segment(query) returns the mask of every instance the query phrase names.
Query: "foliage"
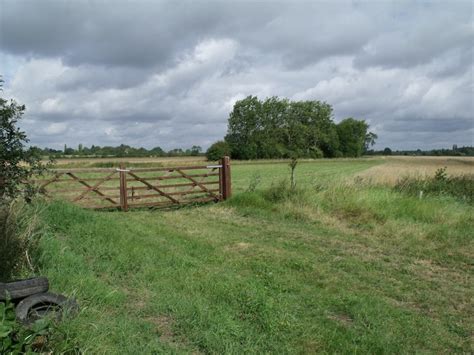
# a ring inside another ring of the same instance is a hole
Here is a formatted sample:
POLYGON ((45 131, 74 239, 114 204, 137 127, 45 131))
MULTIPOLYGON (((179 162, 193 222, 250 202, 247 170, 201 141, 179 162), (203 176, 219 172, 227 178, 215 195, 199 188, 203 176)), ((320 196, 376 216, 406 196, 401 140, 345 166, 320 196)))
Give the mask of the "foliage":
POLYGON ((392 150, 388 147, 386 147, 383 151, 383 155, 392 155, 392 150))
MULTIPOLYGON (((441 149, 423 150, 419 149, 415 150, 399 150, 391 151, 393 155, 420 156, 474 156, 474 146, 469 146, 457 147, 455 144, 452 149, 441 149)), ((365 153, 368 155, 385 155, 385 149, 380 151, 370 150, 365 153)))
POLYGON ((340 144, 340 150, 345 157, 358 157, 362 155, 366 146, 366 139, 367 135, 368 125, 365 121, 359 121, 352 118, 347 118, 339 123, 337 126, 337 130, 339 138, 340 144))
POLYGON ((34 148, 25 149, 25 144, 29 141, 25 133, 16 126, 24 114, 25 106, 17 104, 14 100, 7 100, 0 97, 0 204, 7 200, 15 198, 23 192, 25 199, 30 200, 35 191, 31 185, 27 183, 28 178, 35 174, 41 174, 46 167, 41 162, 41 157, 38 149, 34 148), (22 188, 21 184, 25 184, 26 189, 22 188))
POLYGON ((448 176, 446 168, 447 167, 438 169, 433 177, 423 178, 407 176, 399 180, 395 187, 394 187, 396 191, 402 192, 416 196, 420 195, 420 190, 424 195, 443 196, 451 196, 474 205, 474 175, 470 174, 466 174, 459 176, 448 176))
POLYGON ((193 145, 190 150, 190 155, 193 156, 197 156, 201 153, 202 149, 200 146, 193 145))
POLYGON ((218 141, 211 145, 206 152, 206 156, 209 161, 215 161, 220 159, 225 156, 229 156, 230 154, 230 147, 228 143, 223 141, 218 141))
POLYGON ((242 159, 289 158, 294 156, 314 158, 348 156, 360 156, 364 151, 366 146, 374 143, 376 138, 375 133, 367 132, 368 126, 365 122, 352 119, 344 120, 342 124, 336 125, 332 118, 333 109, 328 103, 317 101, 291 101, 274 97, 261 101, 256 96, 250 96, 242 100, 236 102, 228 120, 228 131, 224 141, 229 143, 233 158, 242 159))
POLYGON ((79 144, 77 149, 65 145, 63 150, 59 150, 46 147, 42 149, 37 148, 43 156, 56 157, 54 158, 67 157, 159 157, 194 156, 198 156, 202 155, 202 149, 200 146, 194 145, 190 148, 186 149, 177 148, 166 151, 159 147, 158 146, 151 149, 147 149, 143 147, 136 148, 129 145, 122 144, 118 146, 103 146, 93 145, 89 147, 79 144))
POLYGON ((376 140, 378 137, 378 135, 372 132, 368 132, 366 135, 365 140, 365 153, 368 151, 371 146, 375 145, 376 140))
POLYGON ((19 354, 42 353, 50 353, 54 349, 55 353, 68 354, 76 354, 80 352, 76 348, 52 320, 45 317, 34 322, 31 326, 25 327, 16 322, 14 306, 10 301, 5 302, 0 302, 0 354, 19 354))

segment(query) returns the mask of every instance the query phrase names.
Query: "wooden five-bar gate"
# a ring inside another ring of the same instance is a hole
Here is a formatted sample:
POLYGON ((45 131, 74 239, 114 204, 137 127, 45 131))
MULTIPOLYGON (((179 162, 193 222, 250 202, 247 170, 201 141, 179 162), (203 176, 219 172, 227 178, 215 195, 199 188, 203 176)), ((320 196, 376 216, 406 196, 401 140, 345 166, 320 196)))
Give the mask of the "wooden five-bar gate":
POLYGON ((164 207, 177 206, 186 204, 225 200, 231 196, 231 186, 230 161, 228 157, 223 157, 218 165, 186 166, 146 168, 128 168, 122 163, 119 168, 109 169, 56 169, 50 171, 51 176, 33 180, 41 192, 48 197, 65 199, 86 208, 101 209, 111 209, 115 208, 126 211, 130 208, 141 207, 164 207))

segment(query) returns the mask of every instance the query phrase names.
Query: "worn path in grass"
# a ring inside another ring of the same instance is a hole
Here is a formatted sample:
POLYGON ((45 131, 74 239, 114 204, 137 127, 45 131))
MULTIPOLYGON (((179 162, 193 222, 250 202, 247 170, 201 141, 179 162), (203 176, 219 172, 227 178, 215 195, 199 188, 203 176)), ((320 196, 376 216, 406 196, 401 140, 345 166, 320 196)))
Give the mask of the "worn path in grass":
POLYGON ((309 187, 299 198, 285 199, 259 192, 244 192, 252 180, 261 179, 257 189, 265 188, 288 176, 288 167, 284 164, 234 166, 233 174, 236 197, 229 202, 173 211, 103 212, 86 211, 61 203, 50 204, 44 211, 43 216, 50 228, 42 243, 42 271, 50 277, 53 288, 67 294, 76 294, 83 310, 77 317, 63 325, 75 337, 83 349, 95 353, 130 353, 173 352, 217 353, 400 352, 423 351, 472 351, 472 263, 472 208, 451 200, 419 200, 403 196, 381 188, 330 188, 314 190, 312 186, 317 183, 330 183, 339 178, 359 172, 378 162, 361 160, 302 164, 298 167, 298 184, 309 187))

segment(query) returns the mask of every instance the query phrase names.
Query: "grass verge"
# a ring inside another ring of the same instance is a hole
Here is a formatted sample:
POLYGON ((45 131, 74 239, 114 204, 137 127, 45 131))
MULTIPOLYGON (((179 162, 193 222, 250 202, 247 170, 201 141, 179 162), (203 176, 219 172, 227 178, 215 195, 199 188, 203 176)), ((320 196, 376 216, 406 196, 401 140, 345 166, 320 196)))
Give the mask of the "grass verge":
POLYGON ((253 180, 248 165, 234 169, 236 196, 226 203, 168 212, 145 211, 104 213, 89 211, 58 202, 49 205, 41 214, 49 229, 41 241, 40 269, 52 280, 54 287, 78 298, 82 310, 78 317, 62 325, 66 333, 73 334, 83 350, 98 353, 296 353, 329 352, 389 353, 412 352, 469 352, 473 350, 472 270, 474 254, 472 233, 473 207, 448 196, 431 196, 421 199, 397 192, 390 187, 334 183, 335 177, 353 174, 374 162, 364 162, 359 164, 326 166, 327 170, 312 175, 310 165, 301 165, 296 192, 290 192, 282 185, 268 179, 282 166, 269 166, 261 169, 262 184, 246 192, 245 185, 253 180))

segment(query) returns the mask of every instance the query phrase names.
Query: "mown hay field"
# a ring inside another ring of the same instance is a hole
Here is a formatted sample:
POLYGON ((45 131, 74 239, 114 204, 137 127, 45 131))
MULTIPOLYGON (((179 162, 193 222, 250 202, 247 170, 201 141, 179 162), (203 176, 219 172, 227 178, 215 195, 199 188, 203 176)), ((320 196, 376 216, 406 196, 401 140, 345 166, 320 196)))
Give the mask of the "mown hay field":
POLYGON ((40 216, 45 226, 40 244, 39 271, 50 278, 53 290, 75 296, 81 306, 81 313, 60 325, 70 340, 88 353, 346 353, 473 352, 474 314, 473 309, 474 209, 471 204, 448 195, 418 197, 395 191, 392 186, 393 179, 408 174, 430 173, 447 165, 447 174, 472 173, 473 159, 452 158, 389 158, 302 161, 296 168, 297 190, 288 189, 289 171, 287 162, 235 162, 232 167, 234 196, 226 202, 168 211, 141 209, 124 213, 85 210, 63 202, 43 204, 40 216))

